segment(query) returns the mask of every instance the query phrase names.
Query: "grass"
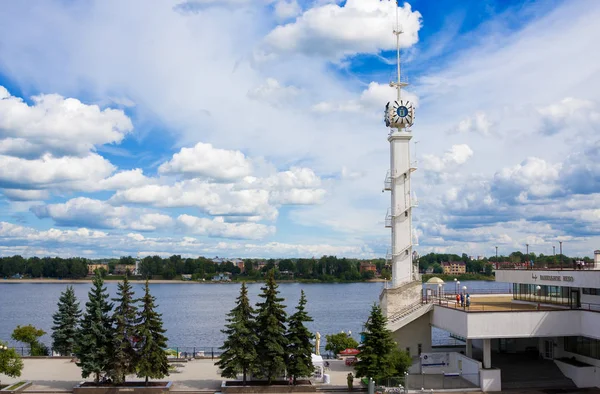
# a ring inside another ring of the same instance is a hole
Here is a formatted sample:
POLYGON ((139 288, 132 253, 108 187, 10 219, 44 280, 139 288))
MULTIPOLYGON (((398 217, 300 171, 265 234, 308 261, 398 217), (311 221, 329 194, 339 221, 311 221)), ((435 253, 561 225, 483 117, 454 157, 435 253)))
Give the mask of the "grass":
POLYGON ((26 383, 25 381, 20 381, 7 388, 6 390, 15 390, 17 389, 26 383))

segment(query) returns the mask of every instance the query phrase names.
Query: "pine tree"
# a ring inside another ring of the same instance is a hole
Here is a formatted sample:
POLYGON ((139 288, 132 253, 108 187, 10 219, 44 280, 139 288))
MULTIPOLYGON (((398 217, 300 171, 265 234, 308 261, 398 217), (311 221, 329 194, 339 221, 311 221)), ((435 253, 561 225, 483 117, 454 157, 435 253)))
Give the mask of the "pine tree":
POLYGON ((246 386, 247 373, 252 371, 257 359, 256 345, 258 341, 255 329, 254 310, 251 306, 248 298, 248 294, 245 282, 243 282, 236 306, 231 311, 228 316, 226 329, 221 331, 228 336, 226 340, 220 349, 224 350, 219 361, 215 364, 222 370, 221 376, 227 378, 236 378, 238 373, 243 373, 243 385, 246 386))
POLYGON ((296 384, 297 377, 303 377, 312 376, 314 369, 312 362, 312 345, 310 341, 314 336, 304 325, 305 322, 309 322, 314 320, 305 312, 305 306, 307 302, 304 291, 302 289, 300 300, 295 313, 288 319, 288 329, 287 333, 288 347, 287 370, 289 375, 293 376, 293 383, 296 384))
POLYGON ((365 325, 365 329, 361 334, 363 341, 359 346, 360 353, 358 357, 359 361, 355 365, 356 377, 369 377, 376 379, 387 378, 393 376, 395 372, 394 359, 392 354, 396 345, 391 336, 391 331, 386 328, 387 319, 383 316, 381 308, 377 305, 373 305, 370 316, 365 325))
POLYGON ((278 297, 277 285, 274 278, 273 270, 271 270, 268 275, 265 287, 261 288, 262 292, 259 296, 265 300, 261 303, 257 303, 258 310, 256 319, 258 340, 257 347, 257 372, 259 376, 267 379, 270 385, 272 378, 283 374, 286 368, 285 361, 288 341, 285 335, 286 328, 285 327, 286 317, 285 306, 281 303, 283 299, 278 297))
POLYGON ((111 367, 111 376, 114 382, 120 383, 125 381, 126 375, 136 373, 137 354, 133 344, 136 337, 137 310, 136 303, 138 300, 134 298, 134 293, 131 285, 126 275, 122 283, 118 283, 117 298, 113 299, 116 303, 113 319, 115 324, 114 349, 114 354, 111 367))
POLYGON ((138 350, 137 376, 145 378, 146 385, 148 385, 149 378, 160 379, 168 375, 169 366, 165 350, 167 346, 167 339, 163 334, 167 331, 163 328, 162 315, 156 312, 155 298, 150 293, 148 280, 146 280, 144 297, 141 299, 142 305, 136 330, 141 343, 138 350))
POLYGON ((96 274, 93 280, 93 286, 88 294, 89 300, 86 304, 86 310, 82 319, 77 338, 77 342, 75 353, 78 359, 77 365, 82 369, 82 377, 86 378, 92 374, 96 375, 94 379, 97 385, 100 380, 100 374, 109 372, 111 365, 111 361, 114 349, 113 344, 114 331, 110 314, 114 304, 108 302, 109 296, 104 286, 104 282, 100 275, 96 274))
POLYGON ((72 286, 68 286, 65 292, 61 293, 58 304, 58 310, 53 316, 54 325, 52 328, 53 332, 51 336, 53 340, 52 344, 53 350, 62 356, 68 356, 75 352, 76 337, 78 330, 78 323, 81 316, 81 311, 72 286))

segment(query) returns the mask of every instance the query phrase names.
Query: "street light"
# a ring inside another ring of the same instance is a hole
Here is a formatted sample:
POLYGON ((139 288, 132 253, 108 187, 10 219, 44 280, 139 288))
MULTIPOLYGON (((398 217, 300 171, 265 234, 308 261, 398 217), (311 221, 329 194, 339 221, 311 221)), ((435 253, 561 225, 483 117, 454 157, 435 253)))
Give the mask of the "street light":
POLYGON ((467 301, 466 296, 467 286, 463 286, 462 288, 463 292, 463 310, 466 306, 467 301))
POLYGON ((457 288, 458 290, 457 283, 457 278, 454 278, 455 286, 455 294, 457 294, 457 288))
POLYGON ((438 285, 438 297, 440 301, 440 305, 441 304, 442 294, 442 286, 443 286, 440 282, 438 285))
POLYGON ((539 285, 536 286, 536 290, 538 297, 538 301, 537 308, 539 311, 540 307, 541 290, 541 286, 539 285))

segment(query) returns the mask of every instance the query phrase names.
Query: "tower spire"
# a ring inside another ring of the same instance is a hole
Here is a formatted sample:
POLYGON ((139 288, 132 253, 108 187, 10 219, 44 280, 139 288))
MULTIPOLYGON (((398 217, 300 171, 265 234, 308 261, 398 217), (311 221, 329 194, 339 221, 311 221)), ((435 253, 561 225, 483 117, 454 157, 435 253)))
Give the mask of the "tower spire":
POLYGON ((396 26, 392 33, 396 36, 396 43, 397 65, 397 79, 395 82, 391 82, 390 86, 395 88, 397 91, 397 101, 399 102, 401 99, 401 87, 409 85, 401 82, 401 65, 400 42, 400 36, 403 32, 402 28, 399 22, 399 9, 398 11, 399 5, 397 0, 396 1, 396 26))

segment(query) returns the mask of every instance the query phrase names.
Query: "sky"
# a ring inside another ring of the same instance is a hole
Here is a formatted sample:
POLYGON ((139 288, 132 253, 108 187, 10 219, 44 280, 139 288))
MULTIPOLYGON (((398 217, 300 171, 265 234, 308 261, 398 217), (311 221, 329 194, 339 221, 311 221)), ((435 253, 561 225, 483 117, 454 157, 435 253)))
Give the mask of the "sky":
MULTIPOLYGON (((391 196, 382 190, 390 156, 382 109, 396 94, 389 84, 395 76, 395 2, 374 0, 84 0, 38 0, 29 2, 2 1, 0 12, 0 227, 0 255, 110 257, 178 254, 189 257, 318 257, 325 255, 361 258, 384 257, 390 246, 390 232, 383 224, 391 196)), ((565 255, 591 256, 600 246, 600 87, 600 1, 418 0, 399 4, 398 13, 402 30, 402 79, 410 84, 405 91, 416 107, 411 154, 419 164, 411 183, 420 205, 413 212, 415 249, 421 254, 432 252, 492 256, 517 250, 548 254, 562 240, 565 255)))

